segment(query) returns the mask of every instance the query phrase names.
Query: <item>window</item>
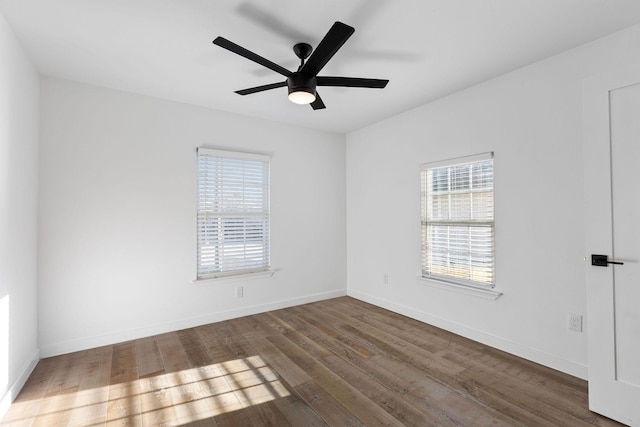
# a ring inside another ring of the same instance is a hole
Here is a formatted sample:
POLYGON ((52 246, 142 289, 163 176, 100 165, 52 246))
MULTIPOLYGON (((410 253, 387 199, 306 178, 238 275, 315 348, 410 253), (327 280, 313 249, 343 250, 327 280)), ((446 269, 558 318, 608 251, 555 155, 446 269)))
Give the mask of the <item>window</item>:
POLYGON ((422 244, 422 276, 474 287, 494 288, 494 202, 493 157, 492 152, 447 161, 423 164, 421 170, 422 215, 421 220, 422 244))
POLYGON ((269 158, 265 155, 244 153, 198 148, 197 153, 198 176, 197 249, 197 279, 203 279, 268 270, 270 265, 269 248, 269 158))

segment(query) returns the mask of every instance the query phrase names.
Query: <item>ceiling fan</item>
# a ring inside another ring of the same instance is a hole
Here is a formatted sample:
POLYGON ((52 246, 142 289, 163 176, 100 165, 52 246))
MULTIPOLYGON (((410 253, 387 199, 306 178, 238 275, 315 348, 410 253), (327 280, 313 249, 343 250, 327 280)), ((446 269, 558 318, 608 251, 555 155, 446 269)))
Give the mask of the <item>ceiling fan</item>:
POLYGON ((301 61, 297 71, 292 72, 281 66, 238 45, 222 37, 217 37, 213 43, 259 64, 286 77, 285 81, 234 91, 241 95, 246 95, 287 86, 289 100, 298 104, 310 104, 314 110, 327 108, 316 90, 317 86, 375 88, 381 89, 385 87, 390 80, 362 78, 323 76, 317 75, 356 30, 352 27, 340 22, 335 22, 318 45, 314 51, 308 43, 298 43, 293 46, 294 53, 301 61))

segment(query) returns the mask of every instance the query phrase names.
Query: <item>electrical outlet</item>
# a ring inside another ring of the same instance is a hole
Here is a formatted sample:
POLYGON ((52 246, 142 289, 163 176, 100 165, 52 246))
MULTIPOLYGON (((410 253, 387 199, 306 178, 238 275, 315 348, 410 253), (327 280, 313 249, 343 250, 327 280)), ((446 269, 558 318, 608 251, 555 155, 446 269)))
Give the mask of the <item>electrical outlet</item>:
POLYGON ((569 313, 569 329, 572 330, 579 332, 582 332, 582 315, 573 313, 569 313))
POLYGON ((240 287, 236 287, 236 298, 242 298, 243 296, 243 288, 241 285, 240 287))
POLYGON ((388 273, 384 273, 383 276, 383 282, 385 285, 389 284, 389 277, 388 273))

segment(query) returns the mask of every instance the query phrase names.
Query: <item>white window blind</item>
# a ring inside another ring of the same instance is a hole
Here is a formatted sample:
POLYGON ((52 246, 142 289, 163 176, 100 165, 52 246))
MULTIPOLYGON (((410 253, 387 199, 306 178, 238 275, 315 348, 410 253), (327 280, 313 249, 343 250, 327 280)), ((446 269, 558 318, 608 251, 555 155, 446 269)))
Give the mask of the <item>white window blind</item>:
POLYGON ((198 175, 197 252, 197 274, 200 279, 267 270, 270 265, 269 246, 269 158, 265 155, 242 153, 202 148, 198 148, 197 155, 198 175))
POLYGON ((423 164, 421 168, 422 212, 422 277, 439 279, 465 285, 484 287, 494 287, 494 202, 493 157, 492 152, 443 162, 423 164))

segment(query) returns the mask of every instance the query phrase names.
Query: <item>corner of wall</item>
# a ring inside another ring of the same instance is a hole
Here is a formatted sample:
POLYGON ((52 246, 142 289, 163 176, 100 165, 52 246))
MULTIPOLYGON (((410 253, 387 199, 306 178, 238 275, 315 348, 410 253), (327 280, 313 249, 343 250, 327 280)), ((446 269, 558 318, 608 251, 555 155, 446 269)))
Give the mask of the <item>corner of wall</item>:
POLYGON ((10 406, 22 389, 37 365, 40 359, 40 352, 38 349, 22 368, 17 378, 7 389, 4 394, 0 399, 0 421, 5 416, 10 406))

